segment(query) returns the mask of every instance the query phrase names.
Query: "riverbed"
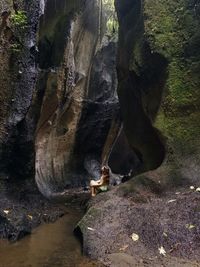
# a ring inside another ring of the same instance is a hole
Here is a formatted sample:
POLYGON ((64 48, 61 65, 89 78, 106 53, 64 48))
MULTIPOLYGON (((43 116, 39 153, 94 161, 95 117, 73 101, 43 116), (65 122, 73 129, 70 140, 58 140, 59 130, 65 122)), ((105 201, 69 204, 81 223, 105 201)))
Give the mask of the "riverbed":
POLYGON ((32 234, 15 243, 11 243, 7 241, 0 241, 0 267, 93 267, 101 267, 100 263, 94 262, 82 255, 82 250, 81 245, 78 239, 74 236, 73 231, 76 224, 81 218, 83 214, 82 211, 77 208, 73 209, 69 208, 66 215, 61 218, 54 223, 44 224, 33 230, 32 234))

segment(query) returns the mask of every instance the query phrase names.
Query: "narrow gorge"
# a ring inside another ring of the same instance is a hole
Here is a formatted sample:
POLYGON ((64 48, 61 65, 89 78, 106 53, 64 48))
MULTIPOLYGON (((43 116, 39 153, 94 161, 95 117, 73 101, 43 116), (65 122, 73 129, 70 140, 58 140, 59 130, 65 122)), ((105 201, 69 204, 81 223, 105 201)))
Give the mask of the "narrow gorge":
MULTIPOLYGON (((77 225, 73 225, 75 234, 81 241, 83 254, 96 262, 84 260, 82 265, 67 260, 54 266, 109 266, 115 267, 138 266, 199 266, 200 248, 200 198, 199 191, 200 155, 199 136, 200 124, 199 93, 200 81, 199 77, 200 61, 200 0, 194 0, 122 0, 1 0, 0 7, 1 18, 0 25, 0 172, 0 238, 16 241, 29 234, 40 224, 51 223, 59 224, 60 217, 64 216, 62 227, 67 220, 71 226, 76 221, 77 225), (90 194, 90 181, 100 179, 102 166, 108 166, 110 179, 108 191, 99 193, 94 199, 90 194), (77 209, 71 219, 66 219, 73 209, 77 209)), ((40 266, 33 262, 33 267, 40 266)))

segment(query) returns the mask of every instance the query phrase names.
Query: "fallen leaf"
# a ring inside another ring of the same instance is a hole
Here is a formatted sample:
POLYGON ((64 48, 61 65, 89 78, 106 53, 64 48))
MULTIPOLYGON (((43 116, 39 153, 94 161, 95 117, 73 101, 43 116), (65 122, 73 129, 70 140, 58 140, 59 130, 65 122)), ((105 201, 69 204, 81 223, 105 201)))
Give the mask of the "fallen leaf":
POLYGON ((170 200, 166 203, 172 203, 176 201, 176 199, 171 199, 173 200, 170 200))
POLYGON ((133 233, 132 236, 131 236, 133 241, 136 242, 139 240, 139 235, 135 233, 133 233))
POLYGON ((129 246, 130 245, 124 245, 123 247, 118 250, 122 251, 125 251, 129 246))
POLYGON ((195 225, 190 224, 186 224, 186 228, 190 230, 196 227, 195 225))
POLYGON ((163 232, 163 236, 168 237, 168 236, 166 232, 163 232))
POLYGON ((8 210, 4 210, 2 211, 6 214, 9 214, 11 212, 8 210))
POLYGON ((29 215, 27 215, 29 219, 31 219, 32 221, 33 217, 34 216, 29 215))
POLYGON ((88 227, 88 230, 92 231, 96 231, 95 230, 94 228, 88 227))
POLYGON ((166 252, 163 246, 162 246, 158 249, 160 254, 164 256, 166 256, 166 252))

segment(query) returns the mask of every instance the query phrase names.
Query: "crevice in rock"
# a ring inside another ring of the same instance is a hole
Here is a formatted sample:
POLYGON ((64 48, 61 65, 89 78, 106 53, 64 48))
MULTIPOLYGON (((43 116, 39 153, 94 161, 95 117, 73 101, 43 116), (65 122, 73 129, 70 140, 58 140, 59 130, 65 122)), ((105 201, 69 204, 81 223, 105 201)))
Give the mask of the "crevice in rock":
POLYGON ((124 129, 129 145, 136 153, 138 155, 142 165, 140 172, 156 169, 161 165, 165 157, 165 148, 164 139, 162 135, 153 125, 154 120, 160 107, 163 94, 164 85, 167 75, 167 61, 162 55, 152 52, 144 36, 144 26, 142 1, 134 1, 127 0, 125 4, 120 1, 116 1, 116 7, 118 14, 120 28, 119 29, 119 39, 118 60, 117 65, 119 85, 118 86, 118 93, 123 121, 124 129))

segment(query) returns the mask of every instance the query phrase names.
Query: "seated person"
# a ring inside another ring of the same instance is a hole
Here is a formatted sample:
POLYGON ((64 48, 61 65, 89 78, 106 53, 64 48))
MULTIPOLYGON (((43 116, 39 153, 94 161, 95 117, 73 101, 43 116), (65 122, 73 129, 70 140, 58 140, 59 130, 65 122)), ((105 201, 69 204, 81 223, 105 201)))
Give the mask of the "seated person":
POLYGON ((90 183, 91 194, 92 196, 96 196, 98 189, 101 189, 102 191, 106 191, 109 184, 110 175, 109 174, 109 168, 105 166, 103 166, 101 170, 101 178, 99 180, 95 181, 96 180, 91 180, 90 183))

